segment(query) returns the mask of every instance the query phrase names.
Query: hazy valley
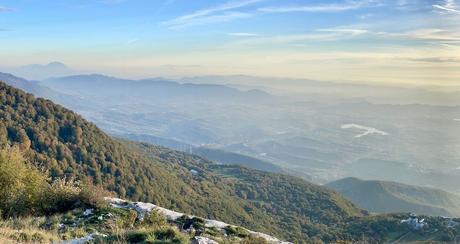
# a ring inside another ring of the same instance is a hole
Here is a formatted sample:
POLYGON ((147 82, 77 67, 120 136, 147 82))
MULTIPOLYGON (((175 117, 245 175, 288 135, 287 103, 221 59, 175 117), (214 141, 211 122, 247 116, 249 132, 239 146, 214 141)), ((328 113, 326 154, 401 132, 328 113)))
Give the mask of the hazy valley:
POLYGON ((83 75, 47 80, 37 83, 41 89, 57 91, 51 95, 41 91, 37 92, 77 111, 112 135, 160 144, 189 152, 197 148, 207 148, 239 154, 261 160, 318 183, 322 183, 350 176, 366 179, 390 180, 410 184, 435 187, 458 193, 458 188, 451 182, 460 183, 460 153, 460 126, 455 119, 460 112, 460 106, 444 106, 425 104, 404 105, 376 104, 351 96, 334 101, 325 96, 315 95, 310 101, 307 94, 302 101, 281 95, 274 95, 261 90, 240 90, 222 85, 206 85, 174 82, 160 79, 133 81, 97 75, 83 75))
MULTIPOLYGON (((47 96, 64 104, 80 101, 74 110, 82 109, 88 119, 93 120, 112 134, 134 140, 164 145, 190 153, 195 153, 206 158, 184 154, 164 148, 124 141, 113 141, 76 115, 54 105, 44 105, 11 88, 3 87, 4 110, 7 114, 13 107, 17 108, 16 120, 2 120, 7 129, 4 138, 8 144, 30 145, 30 156, 41 167, 50 168, 53 177, 87 176, 123 197, 136 200, 150 201, 161 206, 226 221, 299 243, 313 237, 325 241, 344 239, 359 239, 350 225, 366 226, 369 221, 386 222, 390 229, 378 236, 370 234, 378 229, 367 229, 366 239, 388 240, 405 236, 412 232, 399 222, 405 215, 372 216, 325 187, 317 186, 295 178, 252 170, 248 168, 297 176, 316 183, 344 176, 358 174, 361 178, 371 177, 392 178, 417 184, 430 184, 419 180, 432 172, 442 176, 447 185, 436 185, 440 188, 450 185, 457 172, 428 171, 420 172, 414 169, 414 176, 421 175, 408 180, 409 174, 400 170, 405 167, 411 172, 414 166, 375 159, 367 159, 368 155, 381 156, 383 150, 369 151, 373 146, 387 143, 394 127, 376 126, 383 130, 352 123, 340 122, 338 127, 329 131, 324 128, 330 124, 321 119, 322 127, 317 129, 310 121, 302 121, 297 113, 282 110, 284 104, 291 106, 297 101, 285 101, 280 97, 273 97, 263 92, 260 99, 247 101, 246 93, 227 87, 211 86, 213 92, 222 91, 238 98, 218 102, 218 96, 212 98, 220 110, 224 107, 240 117, 227 116, 225 125, 217 124, 218 118, 226 115, 205 113, 203 105, 210 103, 171 102, 174 96, 164 96, 165 104, 158 108, 177 111, 175 116, 158 116, 165 113, 152 112, 139 115, 138 111, 151 110, 154 105, 108 102, 94 93, 91 99, 81 96, 66 95, 62 87, 59 91, 8 75, 1 75, 8 83, 43 96, 47 96), (42 145, 48 140, 39 136, 43 132, 47 134, 70 150, 64 158, 58 150, 57 163, 50 164, 49 158, 55 154, 42 145), (311 123, 312 129, 306 134, 287 121, 269 117, 269 104, 276 104, 275 110, 291 119, 298 115, 300 125, 305 126, 307 122, 311 123), (57 127, 35 129, 29 122, 39 120, 38 126, 43 126, 44 118, 49 116, 43 106, 53 109, 57 127), (172 181, 177 186, 178 179, 189 196, 189 200, 164 191, 172 181), (173 109, 183 106, 206 115, 197 119, 196 130, 189 127, 190 121, 182 121, 183 116, 194 116, 190 111, 173 109), (221 129, 225 126, 230 130, 221 133, 208 133, 203 136, 203 122, 209 128, 221 129), (236 203, 224 208, 234 209, 224 213, 213 209, 224 203, 226 198, 236 203), (282 196, 295 198, 296 205, 290 209, 282 196), (290 129, 282 133, 273 131, 281 127, 272 127, 274 121, 290 129), (166 127, 165 132, 159 129, 171 124, 173 117, 184 127, 166 127), (253 218, 269 218, 274 221, 261 226, 253 218), (282 231, 287 223, 302 226, 291 230, 287 233, 282 231), (37 112, 23 114, 31 100, 37 112), (160 137, 140 131, 148 129, 147 122, 152 128, 147 131, 163 133, 160 137), (134 188, 129 182, 141 176, 143 181, 134 188), (251 125, 252 130, 238 124, 236 120, 243 121, 247 127, 256 121, 262 126, 251 125), (218 185, 208 192, 207 183, 208 179, 218 185), (326 140, 320 132, 330 135, 335 133, 344 137, 332 137, 326 140), (248 104, 265 109, 244 111, 248 104), (346 143, 345 138, 352 140, 372 138, 361 142, 346 143), (220 135, 240 132, 238 137, 221 137, 220 135), (209 196, 219 199, 215 205, 209 205, 209 196), (129 168, 124 162, 127 155, 133 160, 129 168), (239 139, 243 142, 226 145, 221 143, 239 139), (242 215, 234 215, 240 203, 243 210, 242 215), (299 208, 298 197, 304 197, 303 207, 299 208), (398 169, 404 180, 390 171, 398 169), (20 96, 20 100, 12 103, 8 99, 20 96), (322 223, 329 227, 314 227, 316 223, 322 223), (25 128, 27 139, 19 136, 25 128), (118 159, 120 150, 128 154, 118 159), (287 189, 300 191, 294 194, 287 193, 287 189), (168 138, 167 130, 177 133, 168 138), (93 164, 83 166, 87 160, 93 160, 93 164), (389 166, 388 175, 381 169, 389 166), (205 191, 208 200, 200 199, 205 191), (291 214, 304 217, 291 219, 291 214), (255 209, 262 206, 265 210, 259 212, 255 209), (107 150, 103 158, 97 155, 107 150), (94 109, 94 104, 105 109, 94 109), (100 145, 106 145, 98 150, 93 150, 100 145), (135 107, 137 113, 128 112, 135 107), (230 165, 239 164, 249 168, 230 165), (350 161, 338 160, 347 157, 350 161), (274 182, 267 185, 267 179, 274 182), (217 125, 210 126, 211 121, 217 125), (217 164, 204 158, 214 160, 217 164), (118 180, 113 181, 114 174, 118 180)), ((460 202, 457 195, 427 190, 421 196, 415 186, 396 185, 398 190, 388 190, 383 196, 378 188, 365 190, 370 194, 360 196, 349 192, 364 192, 360 187, 339 182, 327 186, 336 190, 359 206, 372 212, 390 213, 399 212, 415 212, 420 214, 458 216, 456 208, 460 202), (379 207, 379 197, 375 198, 376 203, 369 205, 359 199, 368 198, 373 194, 382 196, 390 205, 379 207), (432 202, 435 197, 439 203, 432 202)), ((311 109, 315 108, 333 118, 336 105, 323 105, 313 104, 311 109)), ((361 105, 364 112, 370 105, 382 108, 394 107, 366 103, 358 104, 352 103, 353 110, 361 105)), ((448 222, 433 218, 428 218, 440 228, 446 228, 448 222)), ((164 85, 184 89, 182 84, 161 82, 160 87, 164 85)), ((204 88, 199 85, 185 85, 197 89, 204 88)), ((166 90, 150 90, 164 95, 166 90)), ((155 100, 155 97, 145 97, 145 101, 155 100)), ((340 106, 342 113, 338 116, 343 116, 344 107, 340 106)), ((206 84, 203 92, 211 88, 206 84)), ((417 235, 409 239, 423 238, 417 235)), ((452 108, 446 107, 447 115, 452 108)), ((444 182, 432 180, 438 184, 444 182)))

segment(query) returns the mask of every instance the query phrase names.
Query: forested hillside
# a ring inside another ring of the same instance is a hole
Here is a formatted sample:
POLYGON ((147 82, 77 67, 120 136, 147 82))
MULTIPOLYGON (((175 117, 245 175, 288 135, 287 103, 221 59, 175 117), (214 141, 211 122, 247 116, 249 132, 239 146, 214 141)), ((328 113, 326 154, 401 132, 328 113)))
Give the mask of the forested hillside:
MULTIPOLYGON (((309 237, 317 237, 325 240, 346 239, 351 238, 340 229, 348 222, 353 222, 357 216, 365 216, 365 212, 359 209, 336 193, 323 187, 308 183, 303 180, 279 174, 268 173, 234 165, 217 165, 197 156, 147 144, 127 142, 129 146, 135 150, 142 151, 145 155, 155 157, 166 164, 168 162, 174 162, 195 172, 201 177, 205 177, 207 181, 214 182, 216 188, 237 199, 249 203, 251 216, 259 211, 269 216, 266 220, 270 223, 263 227, 279 233, 277 229, 281 230, 280 236, 302 236, 298 241, 305 240, 309 237)), ((203 199, 213 203, 214 199, 203 199)))

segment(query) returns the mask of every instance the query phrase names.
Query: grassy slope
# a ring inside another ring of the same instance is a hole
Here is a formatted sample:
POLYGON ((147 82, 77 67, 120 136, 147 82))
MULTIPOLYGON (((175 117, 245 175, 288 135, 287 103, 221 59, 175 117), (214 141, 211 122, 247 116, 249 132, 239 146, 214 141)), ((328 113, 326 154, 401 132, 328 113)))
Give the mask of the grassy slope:
POLYGON ((440 190, 424 187, 420 187, 392 182, 380 181, 367 181, 354 178, 347 178, 326 184, 330 187, 336 190, 355 203, 359 206, 369 211, 378 213, 401 212, 413 212, 421 214, 453 216, 460 216, 460 196, 440 190))
MULTIPOLYGON (((2 220, 0 218, 0 243, 60 243, 64 241, 74 240, 83 238, 93 235, 96 240, 90 243, 190 243, 195 236, 207 237, 220 243, 240 243, 244 241, 256 240, 259 242, 248 242, 251 243, 267 243, 265 240, 251 234, 245 229, 238 227, 229 228, 220 230, 204 226, 204 220, 200 218, 183 217, 174 221, 168 220, 158 212, 153 212, 146 214, 142 220, 138 218, 138 212, 131 209, 125 209, 107 206, 102 206, 94 210, 88 215, 83 214, 85 209, 77 208, 66 213, 52 215, 43 217, 25 217, 2 220), (200 230, 200 235, 194 231, 188 231, 190 224, 196 230, 200 230), (182 228, 187 225, 186 229, 182 228)), ((74 243, 84 243, 75 241, 74 243)))

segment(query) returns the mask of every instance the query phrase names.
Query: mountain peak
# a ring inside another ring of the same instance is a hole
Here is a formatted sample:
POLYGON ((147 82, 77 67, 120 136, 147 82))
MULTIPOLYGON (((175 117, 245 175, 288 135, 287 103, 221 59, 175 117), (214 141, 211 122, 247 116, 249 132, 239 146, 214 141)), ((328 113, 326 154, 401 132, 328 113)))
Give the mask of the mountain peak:
POLYGON ((62 68, 66 69, 68 68, 64 63, 57 61, 53 61, 47 64, 29 64, 21 66, 20 69, 25 69, 29 68, 36 69, 55 68, 62 68))
POLYGON ((30 80, 41 80, 49 78, 74 74, 76 71, 69 67, 65 64, 61 62, 57 61, 53 61, 46 64, 29 64, 9 69, 7 72, 11 73, 17 76, 23 77, 30 80))
POLYGON ((47 67, 60 68, 67 68, 67 67, 64 63, 56 61, 52 61, 54 62, 51 62, 46 65, 47 67))

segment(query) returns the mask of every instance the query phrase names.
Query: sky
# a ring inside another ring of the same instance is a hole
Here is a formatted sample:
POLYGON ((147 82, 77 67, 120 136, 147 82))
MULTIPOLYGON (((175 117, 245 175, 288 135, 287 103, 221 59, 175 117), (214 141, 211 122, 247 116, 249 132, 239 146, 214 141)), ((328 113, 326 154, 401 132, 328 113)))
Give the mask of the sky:
POLYGON ((129 78, 135 78, 204 75, 229 75, 238 74, 262 76, 300 78, 344 82, 449 86, 460 85, 460 3, 453 0, 335 0, 331 1, 301 0, 141 0, 0 0, 0 67, 10 67, 58 61, 83 72, 97 72, 129 78))

